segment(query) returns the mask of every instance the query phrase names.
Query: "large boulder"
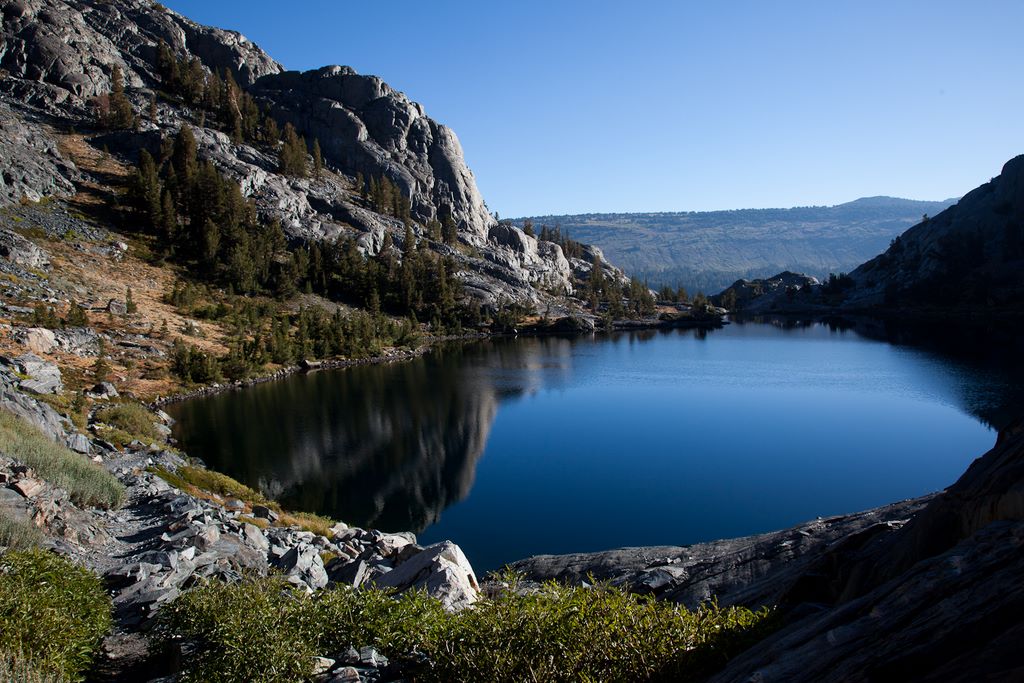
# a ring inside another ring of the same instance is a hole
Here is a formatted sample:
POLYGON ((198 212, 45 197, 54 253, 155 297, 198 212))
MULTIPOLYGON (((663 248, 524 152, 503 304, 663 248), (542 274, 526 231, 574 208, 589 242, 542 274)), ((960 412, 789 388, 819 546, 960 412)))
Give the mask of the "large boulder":
POLYGON ((38 394, 51 394, 58 393, 63 390, 61 372, 56 364, 45 360, 33 353, 27 353, 14 359, 13 364, 17 371, 26 377, 19 383, 22 389, 38 394))
POLYGON ((458 545, 445 541, 426 548, 392 570, 374 579, 376 586, 393 588, 401 592, 412 588, 425 590, 428 594, 440 600, 446 610, 458 611, 472 605, 479 597, 479 585, 473 569, 458 545))
POLYGON ((70 427, 69 423, 47 404, 36 400, 18 390, 15 386, 17 379, 10 374, 10 370, 4 366, 0 366, 0 408, 15 414, 35 426, 55 442, 64 443, 70 427))
POLYGON ((55 333, 51 330, 44 328, 23 328, 16 331, 14 337, 17 342, 22 344, 28 348, 32 353, 50 353, 57 345, 55 333))
POLYGON ((0 229, 0 256, 21 267, 39 270, 49 269, 50 261, 45 252, 29 240, 10 230, 0 229))

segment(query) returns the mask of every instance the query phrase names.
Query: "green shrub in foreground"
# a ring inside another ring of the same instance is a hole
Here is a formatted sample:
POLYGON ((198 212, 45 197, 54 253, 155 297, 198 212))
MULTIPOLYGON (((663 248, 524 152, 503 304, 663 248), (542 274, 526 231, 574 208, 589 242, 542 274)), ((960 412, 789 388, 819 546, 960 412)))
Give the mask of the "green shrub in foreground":
POLYGON ((189 661, 182 680, 212 683, 261 681, 268 682, 303 681, 311 675, 317 633, 311 632, 309 614, 310 602, 304 593, 277 577, 228 584, 212 582, 186 593, 160 611, 164 636, 180 636, 198 641, 198 652, 189 661))
POLYGON ((7 410, 0 409, 0 451, 36 470, 39 475, 53 485, 66 489, 74 502, 80 505, 115 508, 122 504, 125 493, 124 486, 111 474, 99 465, 53 441, 35 427, 7 410))
POLYGON ((0 681, 7 683, 67 683, 68 679, 63 676, 56 674, 41 672, 34 667, 23 657, 17 654, 10 654, 0 651, 0 681))
POLYGON ((0 652, 23 654, 23 664, 33 667, 37 674, 79 680, 90 664, 102 637, 112 627, 111 602, 99 578, 91 572, 57 555, 40 550, 9 552, 0 557, 0 652))
POLYGON ((415 680, 424 682, 615 681, 659 680, 684 681, 703 677, 767 632, 770 613, 709 605, 692 612, 677 605, 635 596, 607 586, 584 589, 549 584, 536 594, 521 596, 512 591, 457 614, 447 614, 437 601, 417 592, 395 598, 385 591, 341 588, 308 596, 289 587, 281 578, 255 578, 233 586, 213 582, 184 595, 163 611, 162 633, 197 641, 200 652, 191 661, 187 681, 301 681, 310 675, 314 654, 332 655, 351 645, 374 645, 385 655, 415 668, 415 680), (428 656, 429 664, 416 666, 415 652, 428 656))

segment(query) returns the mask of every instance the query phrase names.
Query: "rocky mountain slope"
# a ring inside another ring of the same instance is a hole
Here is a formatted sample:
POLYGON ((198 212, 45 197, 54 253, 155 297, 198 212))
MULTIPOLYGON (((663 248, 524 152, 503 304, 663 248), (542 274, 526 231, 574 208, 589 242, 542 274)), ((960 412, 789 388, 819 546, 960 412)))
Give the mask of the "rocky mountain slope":
POLYGON ((738 280, 714 297, 716 302, 747 314, 856 312, 934 315, 963 314, 1019 314, 1024 303, 1024 155, 1008 160, 997 177, 973 190, 948 209, 921 221, 892 240, 886 250, 847 274, 819 283, 811 276, 783 273, 767 279, 738 280))
POLYGON ((975 309, 1020 309, 1024 300, 1024 156, 1017 156, 1006 163, 998 176, 968 193, 955 205, 904 232, 883 253, 860 266, 851 273, 855 286, 848 292, 842 305, 846 308, 881 308, 921 307, 975 309))
MULTIPOLYGON (((403 222, 375 211, 361 197, 355 178, 388 178, 408 200, 416 238, 426 237, 431 220, 452 220, 457 227, 457 241, 431 247, 455 259, 469 295, 492 307, 501 300, 536 304, 574 291, 574 283, 589 272, 596 250, 576 259, 567 259, 558 245, 542 242, 501 225, 488 213, 454 132, 426 116, 422 107, 374 76, 358 75, 351 68, 335 66, 303 73, 289 72, 241 34, 199 25, 157 4, 139 0, 3 0, 0 54, 0 203, 9 204, 51 196, 71 196, 87 182, 102 186, 110 179, 83 172, 61 148, 68 131, 97 129, 93 107, 111 92, 114 67, 122 72, 127 96, 137 112, 144 112, 154 96, 153 116, 141 116, 134 130, 87 136, 93 145, 108 148, 119 159, 133 165, 143 147, 157 153, 161 137, 171 136, 186 122, 194 127, 201 159, 211 160, 221 172, 236 180, 266 218, 278 218, 290 240, 305 241, 355 236, 366 253, 376 254, 389 234, 400 245, 403 222), (158 66, 160 41, 187 67, 205 75, 225 71, 282 125, 292 122, 311 144, 317 138, 329 171, 319 181, 279 175, 276 157, 253 143, 239 141, 206 124, 199 109, 168 98, 158 66)), ((606 263, 607 273, 621 280, 621 274, 606 263)))
POLYGON ((705 212, 599 214, 537 216, 530 219, 537 225, 559 226, 574 238, 600 246, 606 254, 629 273, 648 280, 656 289, 663 284, 675 287, 681 283, 689 291, 718 292, 738 278, 758 278, 789 270, 823 278, 832 272, 847 272, 886 247, 891 239, 921 219, 923 214, 934 215, 956 201, 927 202, 888 197, 867 197, 831 207, 800 207, 788 209, 751 209, 705 212))

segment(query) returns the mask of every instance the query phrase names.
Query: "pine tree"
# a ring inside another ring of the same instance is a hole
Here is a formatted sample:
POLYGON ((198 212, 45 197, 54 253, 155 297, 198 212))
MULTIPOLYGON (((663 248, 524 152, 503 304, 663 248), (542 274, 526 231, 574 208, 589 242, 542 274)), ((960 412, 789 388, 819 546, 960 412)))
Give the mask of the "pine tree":
POLYGON ((70 305, 68 312, 64 320, 65 327, 83 327, 88 326, 89 322, 85 309, 76 302, 73 301, 70 305))
POLYGON ((110 128, 117 129, 124 129, 133 127, 135 123, 135 112, 124 91, 123 73, 120 67, 115 65, 112 70, 111 80, 112 90, 108 97, 107 110, 102 118, 105 125, 110 128))
POLYGON ((221 239, 221 234, 220 229, 216 223, 208 218, 202 223, 200 257, 208 272, 212 272, 217 263, 217 257, 221 239))
POLYGON ((314 139, 312 152, 313 164, 313 172, 314 178, 318 180, 322 178, 323 162, 320 144, 318 139, 314 139))
POLYGON ((178 180, 186 187, 190 184, 198 169, 198 159, 197 144, 191 126, 183 125, 175 138, 172 155, 172 165, 178 180))
POLYGON ((295 177, 306 177, 308 173, 306 157, 307 152, 305 142, 299 135, 291 123, 286 123, 283 135, 283 143, 279 157, 279 173, 295 177))
POLYGON ((100 335, 98 343, 98 350, 96 360, 92 368, 92 378, 96 383, 105 382, 108 378, 110 370, 110 366, 106 359, 106 348, 104 338, 100 335))
POLYGON ((457 231, 457 225, 452 215, 450 208, 446 206, 441 213, 442 235, 443 241, 447 244, 455 244, 458 238, 457 231))
POLYGON ((168 90, 176 90, 179 77, 178 61, 167 43, 162 39, 158 42, 157 53, 157 69, 161 77, 162 81, 168 90))
POLYGON ((126 294, 126 310, 128 314, 133 314, 137 312, 137 305, 133 297, 133 292, 131 287, 128 287, 126 294))
POLYGON ((426 227, 429 238, 435 241, 441 241, 441 223, 435 218, 428 220, 426 227))
POLYGON ((171 247, 178 236, 178 219, 177 214, 172 196, 170 190, 164 190, 161 201, 160 224, 159 223, 160 231, 167 245, 171 247))
POLYGON ((162 188, 155 162, 147 150, 142 150, 140 154, 140 161, 133 180, 133 196, 136 208, 145 218, 147 225, 152 229, 159 226, 161 218, 161 192, 162 188))
POLYGON ((277 145, 280 141, 281 136, 280 131, 276 122, 272 117, 268 115, 264 119, 262 127, 262 138, 264 143, 271 145, 277 145))

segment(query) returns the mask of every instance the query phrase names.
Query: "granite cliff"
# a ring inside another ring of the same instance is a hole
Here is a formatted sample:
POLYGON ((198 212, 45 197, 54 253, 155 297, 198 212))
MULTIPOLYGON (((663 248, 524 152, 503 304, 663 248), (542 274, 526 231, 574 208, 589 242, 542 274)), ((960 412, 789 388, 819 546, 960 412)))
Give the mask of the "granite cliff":
MULTIPOLYGON (((431 247, 456 261, 468 294, 487 306, 503 301, 554 304, 554 310, 568 310, 560 297, 572 293, 579 278, 590 271, 592 259, 570 263, 558 245, 506 233, 514 228, 499 226, 487 210, 454 131, 428 117, 421 106, 375 76, 360 75, 349 67, 331 66, 303 73, 288 71, 241 34, 200 25, 157 4, 135 0, 3 0, 0 39, 0 202, 7 205, 52 196, 71 196, 85 183, 104 184, 105 179, 80 170, 62 147, 68 131, 95 129, 94 106, 111 92, 115 66, 122 72, 127 96, 137 112, 145 111, 152 96, 157 96, 155 117, 141 117, 135 130, 86 136, 96 147, 105 146, 119 159, 134 164, 142 148, 158 153, 161 140, 187 123, 194 127, 201 157, 235 180, 264 216, 279 219, 291 241, 306 242, 356 235, 365 253, 376 254, 389 234, 400 245, 403 226, 398 219, 376 212, 361 197, 355 178, 388 178, 408 201, 416 237, 426 236, 431 220, 451 220, 457 228, 456 241, 431 247), (177 58, 206 74, 225 71, 282 125, 290 122, 311 142, 318 139, 328 171, 320 180, 291 178, 279 174, 276 155, 206 126, 200 111, 163 96, 157 54, 162 41, 177 58)), ((601 260, 608 274, 622 281, 622 273, 601 260)))

